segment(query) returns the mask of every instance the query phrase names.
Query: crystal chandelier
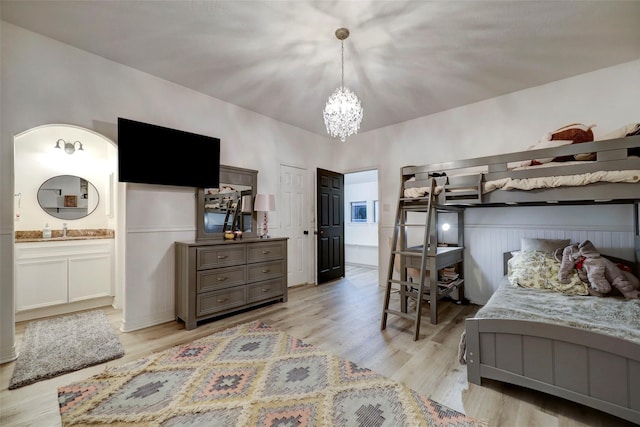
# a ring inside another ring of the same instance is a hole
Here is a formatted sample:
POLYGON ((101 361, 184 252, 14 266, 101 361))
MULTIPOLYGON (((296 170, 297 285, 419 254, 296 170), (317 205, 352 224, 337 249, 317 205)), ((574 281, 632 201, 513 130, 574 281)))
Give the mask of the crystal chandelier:
POLYGON ((360 100, 353 92, 344 86, 344 41, 349 35, 349 30, 346 28, 340 28, 335 31, 336 36, 341 42, 341 61, 342 67, 341 84, 328 99, 323 114, 324 120, 328 133, 333 137, 340 137, 341 141, 345 141, 347 136, 357 133, 363 117, 363 111, 360 100))

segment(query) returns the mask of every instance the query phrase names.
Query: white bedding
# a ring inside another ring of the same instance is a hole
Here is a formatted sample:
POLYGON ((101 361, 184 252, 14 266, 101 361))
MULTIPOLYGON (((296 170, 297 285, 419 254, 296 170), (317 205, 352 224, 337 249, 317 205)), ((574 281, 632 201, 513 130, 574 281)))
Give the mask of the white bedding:
POLYGON ((488 319, 493 318, 526 320, 564 325, 601 333, 640 343, 640 299, 628 300, 618 297, 569 296, 554 292, 522 288, 510 284, 506 275, 499 287, 487 303, 478 311, 474 317, 488 319))
POLYGON ((621 183, 636 183, 640 182, 640 170, 627 170, 623 171, 600 171, 575 175, 559 176, 552 176, 522 179, 504 178, 483 183, 483 193, 487 193, 497 189, 504 190, 530 190, 544 188, 553 188, 567 186, 582 186, 598 182, 621 183))
MULTIPOLYGON (((571 186, 584 186, 590 184, 601 182, 618 183, 640 183, 640 170, 623 170, 621 171, 600 171, 581 174, 561 176, 551 176, 521 179, 506 178, 484 182, 483 184, 483 194, 498 190, 521 190, 525 191, 544 188, 553 188, 571 186)), ((429 193, 429 187, 417 187, 404 189, 404 197, 413 198, 422 197, 429 193)), ((440 194, 445 187, 443 186, 435 186, 435 194, 440 194)), ((534 166, 528 168, 539 168, 549 164, 534 166)), ((564 162, 564 164, 581 163, 585 162, 564 162)), ((522 167, 517 170, 527 169, 522 167)))

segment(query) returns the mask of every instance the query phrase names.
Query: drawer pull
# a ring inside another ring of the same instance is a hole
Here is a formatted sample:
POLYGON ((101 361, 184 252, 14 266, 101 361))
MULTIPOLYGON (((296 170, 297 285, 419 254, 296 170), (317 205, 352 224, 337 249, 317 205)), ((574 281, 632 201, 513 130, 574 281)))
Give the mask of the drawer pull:
POLYGON ((262 253, 263 254, 268 254, 271 252, 267 250, 263 250, 262 253))
POLYGON ((219 255, 218 254, 217 259, 224 259, 228 258, 228 255, 219 255))
POLYGON ((264 293, 268 292, 271 290, 268 288, 263 288, 260 290, 264 293))
POLYGON ((217 280, 220 281, 224 281, 228 279, 228 277, 218 277, 217 280))
POLYGON ((262 270, 262 273, 269 273, 270 271, 270 269, 266 269, 262 270))
POLYGON ((218 299, 217 300, 218 303, 223 303, 228 301, 228 298, 220 298, 218 299))

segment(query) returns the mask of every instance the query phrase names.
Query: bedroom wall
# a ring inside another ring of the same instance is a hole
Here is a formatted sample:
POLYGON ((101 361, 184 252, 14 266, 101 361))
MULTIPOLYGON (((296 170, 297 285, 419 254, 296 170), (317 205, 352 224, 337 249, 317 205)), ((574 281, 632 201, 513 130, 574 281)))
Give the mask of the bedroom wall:
MULTIPOLYGON (((427 164, 524 150, 539 140, 541 136, 562 126, 573 123, 597 124, 593 130, 596 138, 625 125, 639 122, 637 101, 640 97, 640 60, 627 63, 480 102, 352 137, 339 147, 338 167, 343 170, 358 170, 378 164, 381 202, 380 242, 386 242, 393 232, 393 224, 400 182, 399 170, 402 166, 427 164)), ((633 259, 632 207, 628 206, 616 207, 608 205, 584 207, 497 208, 467 209, 465 215, 465 269, 467 298, 482 305, 488 300, 502 274, 502 252, 518 249, 521 236, 566 237, 575 241, 590 238, 601 251, 633 259)), ((381 244, 379 254, 380 284, 386 281, 389 249, 381 244)))
MULTIPOLYGON (((2 200, 0 228, 2 243, 1 322, 2 326, 1 361, 7 360, 13 352, 13 223, 12 208, 13 178, 13 136, 27 129, 49 123, 71 124, 91 129, 117 142, 116 119, 120 116, 221 138, 221 161, 225 164, 259 170, 258 187, 261 192, 276 193, 279 183, 278 169, 281 163, 308 169, 309 182, 315 182, 315 167, 332 168, 332 141, 185 88, 1 21, 1 137, 2 200)), ((190 188, 127 184, 122 196, 126 203, 126 244, 126 275, 123 286, 125 295, 123 329, 127 331, 174 319, 173 288, 173 241, 195 238, 195 190, 190 188)), ((277 219, 275 215, 269 225, 271 233, 278 236, 277 219)))

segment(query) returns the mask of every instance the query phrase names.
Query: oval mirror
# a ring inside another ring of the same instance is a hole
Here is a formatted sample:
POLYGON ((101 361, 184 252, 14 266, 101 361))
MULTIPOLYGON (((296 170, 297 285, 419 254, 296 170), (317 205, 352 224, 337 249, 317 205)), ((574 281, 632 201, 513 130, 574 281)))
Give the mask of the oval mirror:
POLYGON ((83 218, 90 214, 97 208, 99 200, 99 195, 95 186, 90 182, 80 177, 71 175, 61 175, 50 178, 41 185, 38 191, 37 198, 39 204, 44 211, 53 216, 60 219, 71 220, 83 218))

